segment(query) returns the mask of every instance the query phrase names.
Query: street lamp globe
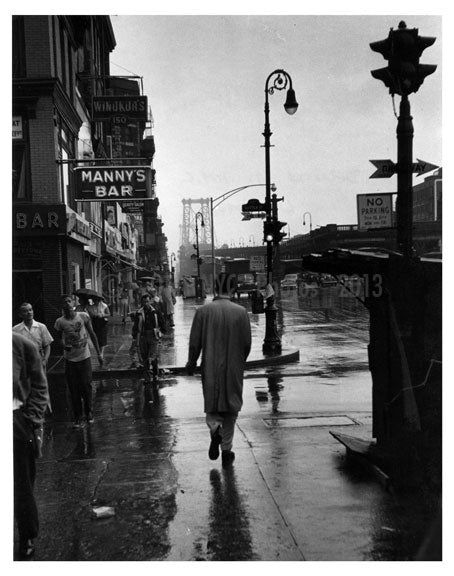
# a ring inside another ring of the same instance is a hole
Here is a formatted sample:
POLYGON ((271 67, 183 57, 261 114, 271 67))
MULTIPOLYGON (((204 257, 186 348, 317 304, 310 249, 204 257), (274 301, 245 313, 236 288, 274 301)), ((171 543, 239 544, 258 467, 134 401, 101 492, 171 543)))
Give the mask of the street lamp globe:
POLYGON ((284 107, 286 111, 289 115, 293 115, 296 112, 298 108, 298 103, 296 100, 295 91, 291 88, 289 88, 287 92, 286 103, 285 101, 284 107))

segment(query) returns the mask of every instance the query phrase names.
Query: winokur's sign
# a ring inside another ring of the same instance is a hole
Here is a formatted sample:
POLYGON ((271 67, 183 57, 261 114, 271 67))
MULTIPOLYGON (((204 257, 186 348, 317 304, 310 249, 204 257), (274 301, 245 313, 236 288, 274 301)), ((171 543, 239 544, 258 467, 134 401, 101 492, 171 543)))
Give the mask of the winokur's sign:
POLYGON ((94 96, 92 100, 92 117, 94 121, 110 120, 114 117, 123 117, 138 121, 140 120, 147 121, 147 96, 94 96))
POLYGON ((117 201, 144 200, 149 199, 152 195, 152 173, 150 167, 142 166, 99 166, 95 167, 79 167, 74 169, 75 177, 75 201, 117 201))

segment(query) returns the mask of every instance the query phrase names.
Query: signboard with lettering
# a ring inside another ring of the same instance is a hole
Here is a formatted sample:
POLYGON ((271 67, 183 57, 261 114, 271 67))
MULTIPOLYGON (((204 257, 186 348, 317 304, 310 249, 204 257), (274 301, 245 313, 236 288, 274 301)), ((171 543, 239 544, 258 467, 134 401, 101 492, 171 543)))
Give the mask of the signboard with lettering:
POLYGON ((92 118, 95 121, 110 120, 117 124, 121 124, 125 122, 121 118, 138 121, 146 121, 148 111, 147 96, 130 95, 126 96, 94 96, 92 100, 92 118))
POLYGON ((392 227, 392 199, 393 193, 384 193, 380 194, 357 194, 358 228, 359 229, 389 228, 392 227))
POLYGON ((91 231, 89 222, 70 208, 66 206, 67 214, 67 231, 68 235, 81 242, 88 245, 91 239, 91 231))
POLYGON ((260 272, 265 270, 265 256, 257 255, 251 255, 250 258, 250 270, 253 271, 260 272))
POLYGON ((145 203, 145 201, 125 201, 121 203, 121 208, 123 212, 124 213, 133 214, 142 213, 144 209, 145 203))
POLYGON ((67 229, 66 220, 66 208, 64 204, 19 204, 13 205, 13 234, 17 236, 49 236, 62 235, 66 234, 67 229))
POLYGON ((75 180, 75 200, 80 201, 116 201, 118 202, 136 200, 144 200, 151 197, 152 193, 152 172, 150 167, 144 166, 93 166, 91 167, 80 167, 74 168, 75 180))
POLYGON ((12 139, 14 140, 19 139, 23 139, 23 126, 22 117, 20 116, 13 116, 12 121, 12 139))

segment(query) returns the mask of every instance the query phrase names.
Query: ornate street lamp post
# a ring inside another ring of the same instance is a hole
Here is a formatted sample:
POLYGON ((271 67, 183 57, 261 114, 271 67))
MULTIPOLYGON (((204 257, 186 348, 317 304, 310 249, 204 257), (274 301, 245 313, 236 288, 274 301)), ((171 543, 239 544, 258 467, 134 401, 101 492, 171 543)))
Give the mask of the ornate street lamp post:
MULTIPOLYGON (((292 81, 290 75, 282 69, 277 69, 268 76, 265 86, 265 125, 263 134, 265 139, 265 183, 266 188, 265 207, 266 215, 265 230, 270 231, 272 227, 271 177, 270 172, 270 140, 272 133, 270 129, 269 114, 269 95, 274 93, 274 90, 282 90, 287 89, 287 95, 284 107, 287 113, 292 115, 296 112, 298 105, 292 85, 292 81)), ((276 319, 277 308, 274 303, 274 292, 272 288, 273 276, 272 266, 273 252, 273 235, 267 232, 264 236, 264 241, 266 242, 267 270, 266 306, 265 311, 266 323, 265 336, 262 349, 265 354, 279 354, 281 351, 281 342, 277 332, 276 319)))

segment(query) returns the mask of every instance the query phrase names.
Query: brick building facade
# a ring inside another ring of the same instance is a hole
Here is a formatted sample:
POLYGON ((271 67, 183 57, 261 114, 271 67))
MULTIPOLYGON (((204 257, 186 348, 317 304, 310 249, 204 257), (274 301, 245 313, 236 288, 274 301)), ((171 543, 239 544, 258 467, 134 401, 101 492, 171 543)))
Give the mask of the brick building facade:
MULTIPOLYGON (((142 85, 138 78, 115 77, 110 74, 109 57, 117 44, 109 16, 82 16, 35 15, 31 16, 12 16, 13 34, 13 211, 13 323, 18 322, 17 309, 21 302, 28 301, 34 306, 36 319, 52 327, 60 312, 60 295, 85 287, 99 291, 113 307, 119 291, 139 275, 151 272, 139 262, 139 235, 134 216, 123 210, 121 202, 76 201, 74 170, 77 167, 104 164, 128 164, 126 151, 123 159, 113 160, 113 140, 120 142, 133 138, 133 155, 141 154, 141 139, 146 128, 150 134, 150 110, 146 118, 121 128, 113 127, 113 122, 93 120, 92 97, 140 91, 142 85)), ((150 166, 153 157, 148 154, 141 163, 150 166)), ((154 188, 150 192, 150 199, 155 193, 154 188)))

